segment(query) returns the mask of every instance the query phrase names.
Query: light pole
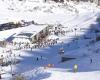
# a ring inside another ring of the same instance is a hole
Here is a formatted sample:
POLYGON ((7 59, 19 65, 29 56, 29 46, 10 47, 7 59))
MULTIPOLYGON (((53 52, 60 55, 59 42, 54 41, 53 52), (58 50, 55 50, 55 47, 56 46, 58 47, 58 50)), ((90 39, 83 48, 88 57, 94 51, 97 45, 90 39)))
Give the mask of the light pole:
POLYGON ((74 28, 75 32, 75 38, 76 36, 76 30, 78 29, 74 28))
POLYGON ((75 38, 76 44, 78 47, 78 41, 76 32, 77 30, 77 28, 74 28, 75 32, 75 38))

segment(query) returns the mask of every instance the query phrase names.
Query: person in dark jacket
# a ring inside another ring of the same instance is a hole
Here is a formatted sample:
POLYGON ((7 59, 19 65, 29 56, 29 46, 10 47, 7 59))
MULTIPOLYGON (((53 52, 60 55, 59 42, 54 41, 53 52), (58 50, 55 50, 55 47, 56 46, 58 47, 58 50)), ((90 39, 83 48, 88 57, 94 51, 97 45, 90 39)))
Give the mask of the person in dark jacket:
POLYGON ((38 56, 36 60, 38 61, 39 60, 38 56))
POLYGON ((90 60, 90 64, 93 62, 92 57, 90 60))

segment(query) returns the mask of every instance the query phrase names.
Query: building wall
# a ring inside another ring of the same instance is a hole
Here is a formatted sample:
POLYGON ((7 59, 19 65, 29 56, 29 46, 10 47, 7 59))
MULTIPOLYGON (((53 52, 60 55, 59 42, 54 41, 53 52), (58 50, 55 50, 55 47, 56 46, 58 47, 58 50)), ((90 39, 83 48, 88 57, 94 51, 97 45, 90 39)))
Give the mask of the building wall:
POLYGON ((47 27, 45 28, 38 33, 34 36, 32 37, 32 41, 33 43, 36 42, 41 39, 44 34, 45 38, 48 34, 46 33, 49 32, 49 28, 47 27))

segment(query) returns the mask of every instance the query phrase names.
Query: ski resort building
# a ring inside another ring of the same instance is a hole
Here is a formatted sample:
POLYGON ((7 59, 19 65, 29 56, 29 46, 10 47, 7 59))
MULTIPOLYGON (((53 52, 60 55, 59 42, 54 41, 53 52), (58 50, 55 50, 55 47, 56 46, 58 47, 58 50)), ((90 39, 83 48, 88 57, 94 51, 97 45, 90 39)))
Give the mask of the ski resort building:
POLYGON ((48 34, 49 29, 47 25, 31 25, 26 27, 21 31, 21 32, 15 35, 14 36, 13 42, 20 43, 33 43, 38 41, 42 41, 48 34))

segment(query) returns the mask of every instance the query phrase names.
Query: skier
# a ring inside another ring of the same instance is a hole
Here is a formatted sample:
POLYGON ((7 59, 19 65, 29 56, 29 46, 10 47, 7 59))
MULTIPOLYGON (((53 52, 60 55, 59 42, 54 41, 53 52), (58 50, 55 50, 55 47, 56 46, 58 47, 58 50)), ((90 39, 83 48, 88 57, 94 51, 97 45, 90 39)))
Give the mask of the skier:
POLYGON ((36 60, 38 61, 38 59, 39 61, 38 56, 36 60))
POLYGON ((90 64, 93 62, 91 57, 90 62, 90 64))
POLYGON ((32 48, 31 46, 31 50, 32 52, 32 48))
POLYGON ((74 72, 77 72, 78 69, 78 65, 76 64, 74 64, 74 72))
POLYGON ((19 56, 20 57, 21 57, 20 53, 19 56))

